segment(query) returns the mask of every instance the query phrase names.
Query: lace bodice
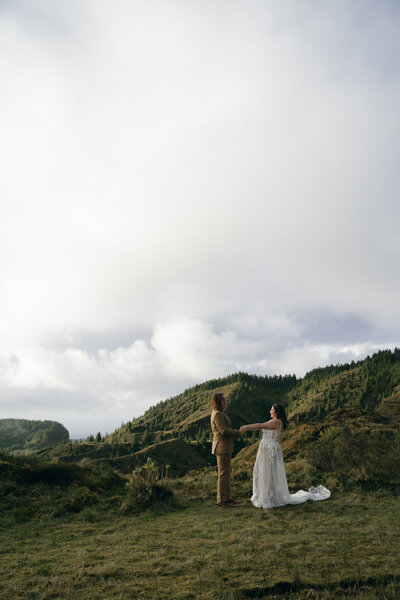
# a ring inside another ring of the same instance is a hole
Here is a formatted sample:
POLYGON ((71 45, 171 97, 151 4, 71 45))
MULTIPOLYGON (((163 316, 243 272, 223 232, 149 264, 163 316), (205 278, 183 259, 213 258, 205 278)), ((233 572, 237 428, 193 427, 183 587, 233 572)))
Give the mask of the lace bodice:
POLYGON ((277 429, 263 429, 262 436, 262 445, 266 445, 279 444, 280 439, 281 437, 282 429, 282 425, 277 429))
POLYGON ((281 435, 282 425, 277 429, 272 430, 270 429, 264 429, 262 435, 260 446, 268 455, 271 460, 275 461, 278 455, 278 454, 282 455, 279 442, 281 435))

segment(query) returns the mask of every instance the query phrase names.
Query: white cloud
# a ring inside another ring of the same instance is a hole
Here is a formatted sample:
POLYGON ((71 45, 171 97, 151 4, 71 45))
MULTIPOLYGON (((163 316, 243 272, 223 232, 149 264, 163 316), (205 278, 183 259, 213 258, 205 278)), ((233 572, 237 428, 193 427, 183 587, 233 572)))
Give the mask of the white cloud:
MULTIPOLYGON (((216 331, 212 325, 197 320, 182 319, 157 325, 150 341, 137 340, 129 347, 119 347, 114 350, 100 349, 94 354, 73 347, 62 350, 35 348, 18 356, 3 357, 0 363, 0 390, 5 400, 0 400, 2 415, 30 418, 61 418, 75 438, 87 435, 87 428, 110 431, 124 421, 140 414, 150 405, 182 391, 194 383, 240 371, 261 374, 296 374, 301 376, 314 367, 358 360, 378 350, 380 346, 369 341, 360 344, 318 343, 304 342, 299 335, 297 342, 282 340, 279 345, 273 335, 269 338, 262 330, 245 337, 232 330, 216 331)), ((394 348, 395 344, 391 342, 386 346, 394 348)))
POLYGON ((399 68, 398 7, 392 3, 357 2, 316 5, 298 0, 287 3, 151 3, 122 1, 112 6, 105 2, 5 3, 0 10, 0 65, 4 84, 0 100, 1 219, 0 342, 5 403, 11 390, 58 389, 72 395, 90 394, 117 406, 132 403, 132 413, 196 380, 237 369, 302 371, 351 343, 383 347, 400 338, 399 236, 399 68), (309 320, 321 323, 320 314, 332 324, 310 338, 309 320), (358 322, 349 341, 344 322, 358 322))

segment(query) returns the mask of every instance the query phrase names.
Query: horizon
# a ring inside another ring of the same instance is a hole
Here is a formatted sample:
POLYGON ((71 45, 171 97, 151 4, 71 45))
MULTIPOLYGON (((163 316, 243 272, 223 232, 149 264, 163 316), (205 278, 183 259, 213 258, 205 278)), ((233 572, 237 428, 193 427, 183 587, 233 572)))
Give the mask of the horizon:
MULTIPOLYGON (((112 433, 127 423, 143 416, 151 408, 161 401, 165 402, 173 399, 199 385, 206 384, 213 379, 197 383, 169 397, 162 398, 147 408, 143 413, 121 422, 120 425, 116 424, 111 429, 103 431, 99 430, 87 432, 83 434, 77 435, 75 431, 73 436, 68 428, 69 436, 71 442, 81 442, 86 440, 91 435, 95 436, 99 431, 103 437, 112 433)), ((298 383, 300 381, 311 372, 315 370, 341 366, 351 366, 352 363, 337 363, 316 367, 305 373, 302 377, 298 377, 295 373, 291 373, 281 374, 282 377, 291 377, 295 376, 298 383)), ((242 374, 258 377, 279 377, 279 374, 263 375, 252 373, 247 373, 238 371, 240 372, 230 373, 217 378, 222 380, 242 374)), ((378 350, 371 355, 368 355, 354 362, 357 364, 358 362, 362 362, 368 357, 383 351, 388 350, 393 351, 398 350, 397 346, 393 348, 382 348, 378 350)), ((55 421, 55 419, 33 419, 35 418, 26 420, 43 421, 55 421)), ((20 417, 6 417, 9 418, 18 418, 24 420, 20 417)), ((60 423, 64 426, 66 424, 60 423)))

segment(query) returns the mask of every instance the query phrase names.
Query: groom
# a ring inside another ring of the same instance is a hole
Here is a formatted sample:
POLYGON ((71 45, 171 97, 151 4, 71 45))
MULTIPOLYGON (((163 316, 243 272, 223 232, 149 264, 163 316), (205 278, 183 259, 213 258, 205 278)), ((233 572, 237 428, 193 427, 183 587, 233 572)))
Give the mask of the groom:
POLYGON ((211 426, 213 434, 212 453, 216 455, 218 468, 217 506, 228 508, 237 503, 232 497, 230 484, 231 466, 231 457, 233 450, 233 437, 241 437, 240 431, 231 429, 231 421, 224 412, 227 405, 226 401, 222 393, 213 393, 211 400, 212 407, 211 420, 211 426))

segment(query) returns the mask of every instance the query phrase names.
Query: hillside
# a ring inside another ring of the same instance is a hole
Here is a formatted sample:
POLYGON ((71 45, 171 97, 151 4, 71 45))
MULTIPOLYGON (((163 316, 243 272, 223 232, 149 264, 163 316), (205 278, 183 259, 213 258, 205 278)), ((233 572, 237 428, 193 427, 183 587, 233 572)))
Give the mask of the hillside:
POLYGON ((381 351, 361 361, 340 365, 316 369, 306 374, 291 391, 288 398, 288 411, 292 420, 297 422, 312 421, 319 421, 333 411, 338 410, 355 410, 365 414, 377 411, 381 413, 400 414, 400 348, 393 351, 387 350, 381 351))
POLYGON ((261 377, 240 373, 223 379, 210 381, 187 390, 182 394, 158 404, 147 411, 143 416, 124 425, 106 439, 110 444, 127 443, 142 449, 148 445, 178 436, 192 443, 196 442, 208 449, 211 436, 209 423, 211 394, 215 391, 223 392, 228 400, 227 414, 231 417, 233 428, 245 423, 269 419, 269 407, 275 402, 283 404, 286 408, 291 424, 285 443, 288 459, 299 453, 300 448, 317 439, 326 429, 351 423, 350 429, 375 430, 392 430, 398 426, 400 417, 400 349, 381 351, 361 361, 315 369, 299 380, 295 376, 277 377, 261 377))
MULTIPOLYGON (((78 444, 67 444, 43 452, 43 457, 72 462, 85 458, 113 466, 123 471, 138 464, 149 456, 156 458, 161 466, 172 465, 171 474, 178 474, 191 469, 197 469, 204 464, 214 464, 210 446, 211 436, 209 421, 211 394, 215 391, 223 392, 228 401, 227 412, 236 428, 245 423, 268 420, 271 403, 282 403, 287 409, 291 425, 283 437, 282 446, 286 461, 305 460, 308 466, 323 471, 335 471, 337 463, 344 463, 339 452, 345 452, 347 458, 352 457, 353 470, 358 470, 358 477, 366 481, 375 479, 377 474, 366 466, 382 452, 388 458, 387 470, 398 464, 399 444, 396 433, 400 423, 400 349, 379 352, 361 361, 315 369, 301 379, 291 376, 262 377, 240 373, 194 386, 177 396, 164 401, 146 411, 144 415, 125 424, 101 441, 96 442, 92 435, 90 441, 78 444), (178 440, 186 443, 179 449, 186 458, 179 467, 175 454, 178 440), (373 449, 370 458, 364 448, 373 449)), ((236 463, 244 468, 244 477, 250 477, 250 466, 254 460, 259 433, 255 432, 235 442, 235 450, 238 455, 236 463)), ((341 470, 354 480, 354 473, 349 475, 350 467, 341 470)), ((391 472, 385 474, 387 481, 392 481, 391 472)))
MULTIPOLYGON (((332 487, 357 483, 367 487, 382 486, 397 487, 400 482, 400 350, 379 352, 359 362, 316 369, 307 374, 288 394, 288 413, 290 425, 283 435, 281 444, 288 471, 293 481, 305 484, 307 472, 313 476, 308 482, 311 486, 320 472, 330 474, 332 487)), ((255 443, 240 452, 234 460, 235 465, 250 477, 259 443, 255 443)))
POLYGON ((227 400, 227 413, 230 417, 234 428, 240 427, 241 424, 257 419, 262 415, 267 419, 271 403, 280 402, 286 405, 288 401, 288 394, 295 385, 297 380, 295 376, 261 377, 242 373, 220 379, 209 381, 191 388, 179 395, 162 402, 146 411, 143 416, 128 423, 117 430, 107 440, 111 442, 137 442, 149 444, 178 436, 192 441, 208 438, 210 430, 210 400, 213 392, 222 392, 227 400))
MULTIPOLYGON (((268 419, 270 405, 275 402, 287 404, 289 391, 297 383, 294 376, 261 377, 240 373, 222 379, 209 381, 189 389, 177 396, 162 402, 151 408, 141 417, 129 422, 101 441, 96 442, 92 435, 86 442, 71 444, 64 444, 56 448, 41 453, 43 458, 54 459, 66 462, 78 461, 87 458, 94 462, 108 464, 124 472, 130 467, 145 461, 147 457, 155 458, 161 466, 170 465, 170 474, 177 475, 192 469, 197 469, 213 461, 210 451, 210 399, 213 391, 223 392, 228 402, 227 412, 232 420, 233 427, 238 427, 244 422, 259 419, 261 414, 268 419), (178 444, 181 455, 179 461, 176 455, 178 444)), ((236 451, 240 450, 246 443, 238 440, 236 444, 236 451)))
POLYGON ((67 429, 59 423, 54 421, 37 421, 21 419, 0 419, 0 449, 8 452, 16 450, 38 450, 43 448, 55 446, 61 443, 69 440, 69 433, 67 429))

